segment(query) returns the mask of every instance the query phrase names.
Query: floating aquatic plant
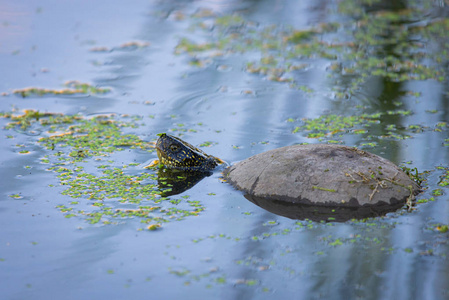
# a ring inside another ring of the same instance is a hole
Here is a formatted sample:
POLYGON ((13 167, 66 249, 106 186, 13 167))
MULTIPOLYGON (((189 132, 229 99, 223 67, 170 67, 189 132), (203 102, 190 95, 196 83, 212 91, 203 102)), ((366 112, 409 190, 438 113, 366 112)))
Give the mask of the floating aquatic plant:
MULTIPOLYGON (((363 114, 357 115, 345 116, 332 114, 320 116, 316 118, 305 118, 301 120, 303 124, 294 128, 291 133, 305 132, 308 138, 316 138, 320 139, 327 138, 337 138, 347 134, 355 134, 368 135, 368 139, 386 139, 401 140, 410 138, 412 133, 414 134, 432 130, 441 132, 448 128, 447 124, 439 121, 433 128, 429 126, 417 125, 413 124, 403 128, 398 129, 394 122, 391 118, 397 116, 409 116, 413 112, 406 110, 391 110, 383 113, 363 114), (373 135, 373 131, 378 134, 373 135)), ((288 118, 287 122, 296 122, 295 118, 288 118)), ((375 146, 376 142, 370 142, 366 146, 375 146)))
POLYGON ((154 170, 135 169, 138 164, 118 164, 110 157, 122 150, 136 148, 150 152, 155 151, 151 144, 142 140, 137 135, 130 133, 126 134, 122 131, 139 127, 139 118, 129 117, 119 117, 115 115, 101 115, 88 118, 80 115, 69 115, 50 113, 43 113, 33 110, 26 110, 21 113, 15 112, 1 113, 0 116, 12 120, 4 128, 9 129, 17 128, 24 131, 38 128, 43 136, 36 141, 49 152, 41 158, 41 162, 50 165, 47 170, 54 172, 59 181, 59 185, 64 187, 62 194, 78 200, 56 205, 66 218, 79 217, 84 219, 93 224, 97 223, 108 224, 115 223, 131 218, 139 218, 143 224, 148 224, 145 228, 149 230, 157 230, 162 223, 174 220, 181 220, 189 216, 196 216, 205 209, 200 202, 183 198, 178 201, 172 201, 168 198, 161 196, 162 192, 157 183, 157 176, 154 170), (86 203, 90 203, 90 209, 86 209, 86 203))
POLYGON ((104 94, 112 91, 108 88, 104 88, 96 87, 90 84, 72 80, 73 81, 68 81, 64 84, 65 88, 61 89, 50 89, 34 87, 30 87, 21 89, 17 89, 13 91, 13 94, 19 95, 24 98, 33 96, 56 95, 63 95, 86 94, 104 94))
POLYGON ((353 93, 370 77, 378 76, 394 82, 431 79, 442 81, 446 75, 444 65, 449 59, 449 44, 442 42, 449 38, 449 21, 445 19, 430 20, 425 25, 417 25, 416 21, 426 14, 426 10, 418 4, 394 10, 379 9, 374 6, 378 1, 343 0, 338 4, 338 11, 347 16, 347 21, 316 24, 306 29, 296 29, 286 24, 276 25, 259 25, 238 15, 193 14, 189 19, 193 22, 192 28, 203 35, 200 43, 182 36, 174 52, 180 54, 185 53, 196 58, 196 63, 191 65, 204 66, 203 62, 212 60, 218 55, 248 52, 261 59, 247 61, 245 70, 250 73, 259 74, 272 81, 289 83, 290 87, 297 88, 299 84, 295 77, 296 70, 305 70, 316 61, 324 59, 330 61, 328 71, 332 77, 347 77, 351 83, 345 87, 337 87, 334 96, 344 97, 353 93), (335 32, 339 35, 340 39, 336 41, 335 32), (354 31, 354 21, 358 27, 354 31), (344 88, 343 92, 337 89, 344 88))

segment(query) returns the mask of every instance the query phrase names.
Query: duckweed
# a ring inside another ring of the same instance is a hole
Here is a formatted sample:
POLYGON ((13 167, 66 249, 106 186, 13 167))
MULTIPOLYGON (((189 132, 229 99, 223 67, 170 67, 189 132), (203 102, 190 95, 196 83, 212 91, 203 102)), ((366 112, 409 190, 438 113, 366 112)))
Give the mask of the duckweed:
MULTIPOLYGON (((12 120, 6 125, 6 129, 18 128, 24 131, 37 129, 43 133, 37 142, 47 150, 48 154, 40 159, 41 163, 50 165, 47 169, 55 173, 60 185, 66 187, 61 193, 75 200, 55 206, 67 218, 78 217, 83 218, 90 223, 114 224, 130 218, 139 218, 143 224, 148 224, 146 228, 151 231, 160 228, 161 223, 177 220, 181 220, 189 216, 197 216, 204 208, 200 201, 190 200, 186 197, 181 197, 178 202, 161 196, 162 191, 158 188, 156 171, 152 168, 136 173, 131 169, 139 164, 133 163, 118 166, 114 159, 108 159, 106 165, 104 159, 119 151, 137 148, 150 152, 155 151, 151 144, 142 140, 136 135, 123 133, 124 130, 129 130, 138 127, 139 118, 131 117, 119 117, 115 115, 103 115, 87 118, 80 115, 68 115, 49 113, 42 113, 32 110, 26 110, 21 113, 15 112, 1 113, 0 116, 12 120), (80 210, 76 208, 82 201, 91 201, 91 209, 80 210), (89 172, 85 171, 87 165, 95 165, 95 170, 89 172), (132 208, 126 209, 120 208, 125 205, 132 208), (133 174, 128 173, 129 168, 133 174)), ((11 198, 19 199, 23 196, 15 194, 11 198)))
POLYGON ((443 193, 442 189, 436 189, 432 191, 432 195, 435 196, 439 196, 443 195, 443 193))
POLYGON ((25 88, 21 89, 17 89, 13 91, 13 94, 19 95, 24 98, 34 96, 42 96, 51 94, 54 95, 63 95, 86 94, 104 94, 110 92, 110 88, 99 88, 87 83, 84 83, 74 80, 64 83, 65 88, 61 89, 50 89, 34 87, 25 88))
POLYGON ((369 142, 364 142, 359 146, 368 147, 375 147, 379 143, 371 140, 377 139, 402 140, 412 138, 412 134, 416 134, 428 131, 444 132, 448 127, 445 122, 439 122, 433 126, 427 126, 411 124, 405 127, 396 126, 397 120, 390 117, 406 117, 412 114, 412 111, 398 110, 392 110, 386 112, 345 116, 332 114, 320 116, 316 118, 305 118, 299 121, 291 117, 286 120, 290 123, 301 122, 302 126, 297 126, 293 128, 292 133, 305 133, 307 138, 312 138, 321 140, 325 139, 329 143, 341 143, 344 135, 356 134, 365 136, 369 142), (388 122, 394 122, 393 124, 388 122))
POLYGON ((369 77, 376 76, 384 78, 389 81, 398 82, 413 80, 444 80, 446 71, 444 65, 449 59, 448 43, 440 42, 448 39, 449 20, 445 19, 437 19, 417 26, 415 22, 428 12, 418 4, 412 4, 406 8, 395 11, 380 10, 376 12, 361 7, 371 7, 375 1, 344 0, 339 2, 338 11, 347 16, 347 21, 316 24, 307 29, 298 29, 285 25, 258 25, 236 14, 217 16, 213 14, 195 14, 185 19, 193 22, 192 28, 205 37, 199 43, 185 38, 180 39, 175 49, 176 54, 186 54, 195 57, 197 63, 191 65, 202 67, 205 61, 212 61, 217 55, 252 52, 260 59, 245 62, 247 72, 261 75, 272 81, 288 83, 290 87, 304 89, 307 93, 313 90, 309 87, 298 85, 295 77, 297 70, 306 70, 313 59, 328 60, 331 66, 327 69, 332 78, 344 77, 351 82, 344 90, 335 90, 335 97, 345 97, 354 93, 369 77), (335 31, 345 39, 335 40, 335 31), (354 22, 357 22, 357 30, 354 30, 354 22), (426 44, 438 47, 425 47, 426 44), (364 1, 364 6, 359 4, 364 1))
POLYGON ((438 185, 442 187, 446 187, 449 186, 449 168, 444 168, 442 169, 446 172, 440 177, 440 180, 438 184, 438 185))
POLYGON ((335 239, 334 241, 329 243, 330 246, 338 246, 343 245, 343 242, 339 239, 335 239))

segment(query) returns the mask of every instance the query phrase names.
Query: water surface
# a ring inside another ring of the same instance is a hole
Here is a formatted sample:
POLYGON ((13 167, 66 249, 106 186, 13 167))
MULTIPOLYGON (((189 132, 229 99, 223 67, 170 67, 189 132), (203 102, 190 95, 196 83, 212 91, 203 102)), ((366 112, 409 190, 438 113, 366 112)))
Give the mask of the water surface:
MULTIPOLYGON (((183 193, 160 202, 144 193, 139 204, 114 198, 73 197, 57 172, 48 169, 61 166, 79 174, 78 165, 98 179, 104 170, 123 169, 124 175, 143 176, 141 164, 157 157, 150 147, 127 147, 104 156, 88 154, 84 162, 58 162, 57 151, 69 158, 69 150, 57 144, 54 149, 45 147, 38 139, 53 134, 37 122, 28 128, 1 129, 0 285, 4 299, 92 299, 105 298, 264 299, 279 298, 314 299, 448 299, 448 234, 443 227, 449 223, 448 191, 444 184, 448 165, 448 66, 447 5, 442 1, 399 1, 394 6, 388 1, 136 1, 123 3, 119 1, 21 1, 7 1, 0 4, 0 65, 2 70, 0 112, 22 114, 24 109, 81 117, 88 121, 97 115, 114 114, 114 120, 135 126, 123 127, 122 134, 133 134, 143 141, 153 142, 161 131, 173 134, 230 163, 273 148, 302 143, 337 143, 356 146, 423 173, 425 190, 411 213, 405 207, 382 218, 323 223, 306 220, 293 220, 273 214, 247 201, 242 194, 221 181, 219 171, 183 193), (157 211, 166 221, 141 222, 147 219, 137 216, 118 218, 104 215, 94 223, 87 214, 106 211, 102 204, 113 212, 145 206, 161 206, 157 211), (22 95, 13 91, 30 87, 55 91, 70 88, 63 83, 74 80, 110 90, 104 93, 86 92, 63 95, 53 93, 22 95), (325 129, 304 126, 325 123, 325 129), (147 230, 150 224, 158 224, 157 230, 147 230), (191 214, 175 212, 179 208, 191 214)), ((12 120, 2 117, 0 125, 5 126, 12 120)), ((153 183, 151 177, 138 186, 153 183)), ((74 124, 61 124, 60 131, 74 124)))

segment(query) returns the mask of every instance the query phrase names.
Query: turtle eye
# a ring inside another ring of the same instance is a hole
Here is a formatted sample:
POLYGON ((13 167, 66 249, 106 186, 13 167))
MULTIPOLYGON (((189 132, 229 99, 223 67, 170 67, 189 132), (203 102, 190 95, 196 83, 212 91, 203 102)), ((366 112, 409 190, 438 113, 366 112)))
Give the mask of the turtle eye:
POLYGON ((177 152, 179 150, 179 146, 177 145, 170 145, 170 150, 173 152, 177 152))

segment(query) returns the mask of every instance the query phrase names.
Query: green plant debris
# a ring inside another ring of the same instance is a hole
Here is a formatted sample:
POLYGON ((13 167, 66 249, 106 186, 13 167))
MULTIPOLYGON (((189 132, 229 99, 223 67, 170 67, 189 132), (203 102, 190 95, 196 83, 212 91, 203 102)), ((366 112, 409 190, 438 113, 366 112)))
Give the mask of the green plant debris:
POLYGON ((443 195, 443 190, 441 189, 436 189, 432 191, 432 195, 435 196, 439 196, 443 195))
POLYGON ((67 124, 71 123, 78 118, 76 115, 72 116, 63 116, 62 114, 46 113, 42 113, 38 111, 32 110, 25 110, 21 113, 15 112, 0 113, 0 117, 7 118, 12 121, 6 125, 5 128, 6 129, 16 128, 22 130, 27 130, 32 124, 39 123, 42 125, 44 125, 49 122, 53 125, 63 123, 67 124))
POLYGON ((419 172, 417 168, 409 168, 405 166, 401 166, 402 170, 414 181, 419 185, 421 185, 424 179, 423 178, 423 174, 419 172))
POLYGON ((305 124, 304 128, 307 130, 317 130, 321 131, 326 130, 326 131, 335 132, 343 129, 355 127, 353 126, 364 123, 375 123, 379 122, 379 114, 367 115, 368 114, 363 114, 359 116, 351 116, 347 117, 335 115, 330 115, 322 116, 317 119, 305 119, 305 124))
POLYGON ((416 201, 418 204, 432 202, 436 200, 434 199, 436 198, 432 197, 428 199, 425 198, 419 199, 416 201))
POLYGON ((61 89, 50 89, 34 87, 25 88, 21 89, 17 89, 13 91, 13 94, 19 95, 24 98, 34 96, 42 96, 51 94, 52 95, 63 95, 86 94, 104 94, 110 92, 110 88, 99 88, 87 83, 84 83, 74 80, 64 83, 65 88, 61 89))
MULTIPOLYGON (((300 126, 294 128, 292 132, 295 133, 299 132, 304 131, 308 132, 307 137, 310 138, 320 138, 346 132, 347 130, 352 129, 357 126, 367 126, 367 125, 379 123, 380 114, 363 114, 359 116, 350 116, 328 115, 324 115, 314 119, 302 119, 304 125, 300 126)), ((353 130, 352 133, 360 133, 353 130)), ((364 130, 362 129, 355 129, 358 130, 364 130)))
POLYGON ((177 54, 184 53, 184 52, 189 53, 200 52, 212 49, 214 45, 210 44, 197 44, 185 38, 182 38, 179 42, 175 49, 175 53, 177 54))
POLYGON ((336 192, 336 190, 335 189, 331 189, 317 186, 312 186, 312 189, 317 190, 329 192, 336 192))
POLYGON ((429 230, 440 233, 447 233, 449 230, 449 226, 446 224, 436 223, 438 224, 431 224, 426 228, 429 230))
POLYGON ((446 187, 449 186, 449 168, 442 168, 445 172, 440 178, 440 182, 439 180, 438 185, 442 187, 446 187))
POLYGON ((445 233, 449 231, 449 226, 447 225, 439 225, 434 228, 441 233, 445 233))
MULTIPOLYGON (((249 52, 260 59, 245 62, 247 72, 261 75, 269 80, 287 83, 293 88, 299 88, 294 75, 297 70, 304 70, 316 60, 329 60, 330 66, 326 71, 334 78, 343 78, 351 83, 344 87, 335 87, 335 97, 345 97, 354 93, 369 77, 378 76, 394 82, 431 79, 441 81, 446 77, 445 65, 449 59, 449 44, 442 42, 449 38, 449 20, 444 18, 434 20, 421 25, 416 25, 416 21, 428 14, 425 8, 417 3, 409 4, 406 8, 393 11, 381 10, 374 12, 363 8, 372 5, 374 1, 367 1, 345 0, 338 3, 339 14, 346 15, 346 22, 313 24, 310 28, 297 29, 287 25, 258 25, 239 15, 193 14, 188 18, 182 18, 193 22, 191 28, 198 36, 198 42, 182 37, 175 49, 175 53, 180 54, 184 53, 196 58, 198 62, 214 60, 216 56, 249 52), (336 40, 334 32, 339 34, 340 38, 336 40), (354 22, 358 24, 354 31, 354 22), (423 47, 430 44, 435 47, 423 47)), ((311 87, 304 87, 306 91, 311 91, 311 87)), ((202 67, 204 63, 192 64, 202 67)))
POLYGON ((340 239, 336 239, 328 244, 331 246, 338 246, 343 245, 343 243, 340 239))
POLYGON ((157 230, 157 229, 161 227, 161 225, 159 224, 152 224, 148 226, 147 229, 151 231, 157 230))
POLYGON ((286 37, 286 40, 291 43, 297 44, 302 43, 311 38, 317 33, 315 30, 295 30, 295 31, 290 34, 290 35, 286 37))
POLYGON ((373 148, 377 146, 378 144, 375 142, 371 142, 367 143, 361 143, 360 146, 362 148, 373 148))
POLYGON ((255 279, 239 279, 235 281, 235 284, 238 285, 244 285, 251 286, 258 285, 259 283, 259 281, 255 279))
MULTIPOLYGON (((126 165, 119 165, 112 159, 107 159, 115 153, 127 149, 139 149, 150 152, 154 152, 154 147, 137 136, 131 133, 123 133, 138 127, 139 118, 129 117, 119 117, 115 115, 104 115, 88 118, 77 115, 69 115, 46 113, 30 110, 21 112, 1 113, 2 117, 8 118, 12 121, 6 125, 6 129, 18 128, 22 130, 38 130, 43 133, 37 142, 49 152, 39 161, 50 165, 47 170, 55 172, 61 186, 65 187, 61 193, 74 199, 55 206, 66 218, 79 217, 90 223, 114 224, 130 218, 139 218, 148 230, 155 230, 160 228, 162 223, 177 220, 181 220, 189 216, 196 216, 205 209, 200 201, 193 200, 183 197, 177 201, 161 196, 162 192, 157 185, 157 176, 154 168, 131 174, 127 173, 130 168, 137 165, 133 163, 126 165), (90 209, 81 210, 77 208, 80 202, 91 202, 90 209), (85 166, 89 166, 90 172, 85 171, 85 166), (105 164, 106 160, 111 164, 105 164)), ((9 197, 16 199, 23 198, 18 193, 9 197)))
MULTIPOLYGON (((305 133, 307 138, 319 139, 320 140, 326 139, 330 143, 341 143, 340 139, 345 135, 354 134, 365 136, 371 142, 363 143, 359 146, 368 147, 375 147, 379 142, 371 140, 375 139, 380 140, 384 139, 393 140, 404 140, 412 137, 412 134, 416 134, 434 130, 439 132, 447 130, 446 124, 440 125, 441 121, 433 126, 413 125, 409 125, 405 127, 400 127, 395 124, 389 123, 398 121, 392 117, 400 116, 404 118, 412 114, 412 111, 396 110, 383 113, 382 112, 369 114, 363 113, 359 115, 345 116, 332 114, 324 115, 314 118, 305 118, 299 121, 303 124, 293 128, 292 133, 305 133)), ((293 123, 298 120, 289 117, 288 122, 293 123)))
POLYGON ((215 281, 217 282, 215 283, 221 284, 225 284, 226 282, 226 277, 222 276, 221 277, 217 277, 215 281))
POLYGON ((106 47, 102 46, 90 48, 89 51, 94 52, 102 52, 123 51, 127 50, 128 51, 146 48, 151 45, 147 42, 137 41, 131 41, 122 44, 118 46, 111 48, 106 47))
POLYGON ((173 274, 180 277, 183 277, 191 273, 191 271, 187 269, 176 270, 169 268, 169 273, 173 274))
POLYGON ((280 224, 276 221, 269 221, 264 223, 263 222, 263 226, 273 226, 278 225, 280 224))
POLYGON ((215 144, 218 144, 210 141, 207 141, 202 143, 198 146, 203 147, 210 147, 215 144))
POLYGON ((215 23, 217 25, 225 27, 236 26, 240 26, 244 23, 244 19, 240 16, 238 15, 227 15, 223 16, 216 18, 215 23))

